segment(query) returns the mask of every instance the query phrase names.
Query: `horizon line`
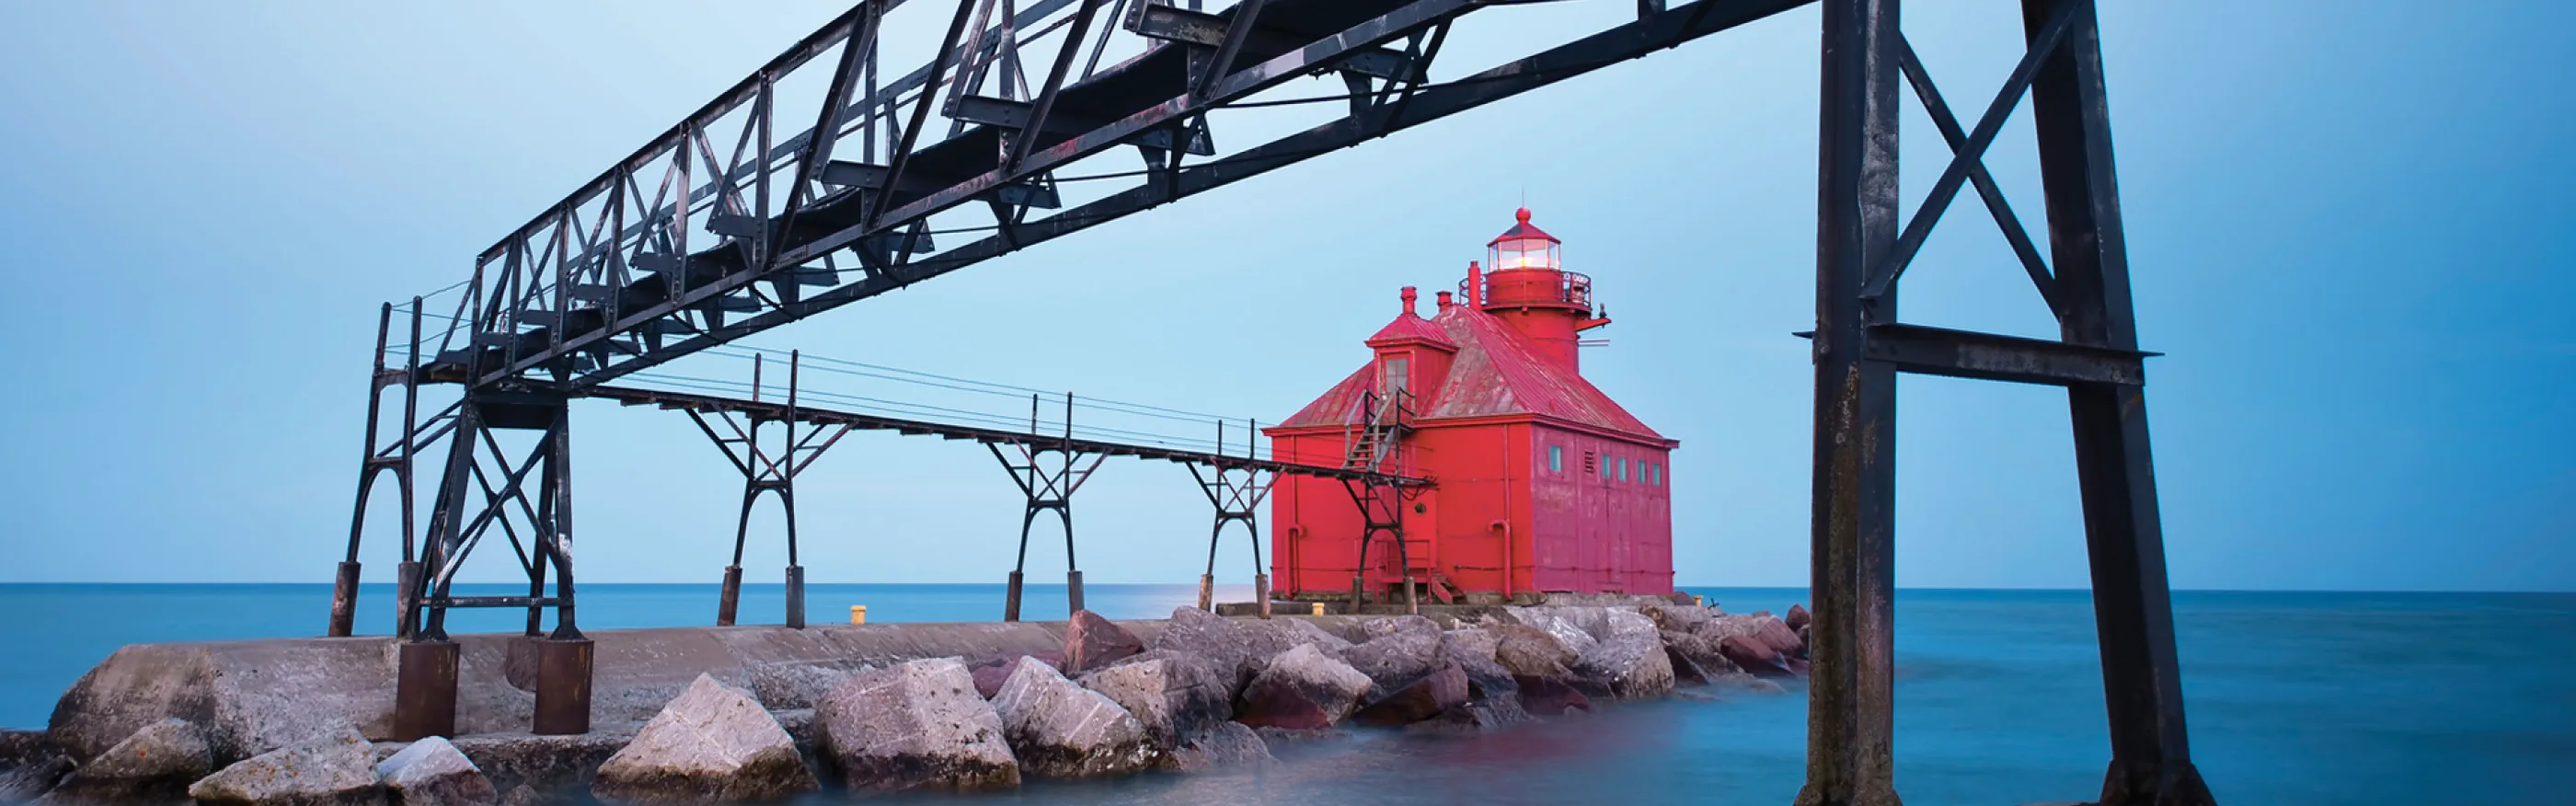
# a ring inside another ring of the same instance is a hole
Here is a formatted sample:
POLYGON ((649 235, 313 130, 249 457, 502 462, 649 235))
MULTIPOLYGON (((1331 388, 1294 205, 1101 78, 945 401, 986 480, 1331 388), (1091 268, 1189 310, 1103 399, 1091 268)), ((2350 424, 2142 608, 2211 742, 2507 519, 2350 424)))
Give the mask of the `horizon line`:
MULTIPOLYGON (((2423 594, 2479 594, 2576 595, 2576 589, 2553 590, 2457 588, 2214 588, 2170 587, 2173 592, 2210 593, 2423 594)), ((326 589, 334 583, 292 581, 0 581, 0 587, 150 586, 306 586, 326 589)), ((1899 585, 1897 591, 1966 591, 2069 592, 2091 593, 2090 587, 1899 585)), ((968 581, 904 582, 807 581, 807 585, 939 586, 984 585, 999 587, 1005 583, 968 581)), ((1678 583, 1675 589, 1716 588, 1785 590, 1808 590, 1807 585, 1678 583)), ((715 587, 719 583, 687 581, 581 582, 586 587, 657 586, 692 586, 715 587)), ((1087 587, 1195 587, 1193 582, 1119 582, 1087 581, 1087 587)), ((783 588, 783 583, 745 581, 744 588, 783 588)), ((512 580, 458 581, 464 585, 517 584, 512 580)), ((1064 587, 1064 583, 1030 583, 1033 587, 1064 587)), ((393 580, 362 583, 362 585, 394 585, 393 580)), ((1220 583, 1219 587, 1249 587, 1243 583, 1220 583)))

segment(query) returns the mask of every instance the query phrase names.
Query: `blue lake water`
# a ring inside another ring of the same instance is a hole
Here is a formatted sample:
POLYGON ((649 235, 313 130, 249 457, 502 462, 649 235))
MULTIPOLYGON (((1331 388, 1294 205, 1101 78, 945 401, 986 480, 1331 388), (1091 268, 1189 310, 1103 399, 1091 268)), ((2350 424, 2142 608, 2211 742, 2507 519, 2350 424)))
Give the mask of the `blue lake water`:
MULTIPOLYGON (((2174 596, 2194 755, 2222 804, 2576 804, 2576 594, 2179 593, 2174 596)), ((1256 771, 1049 784, 975 800, 1080 803, 1790 803, 1803 780, 1804 698, 1741 696, 1718 702, 1670 701, 1618 705, 1596 713, 1469 739, 1364 733, 1351 740, 1274 748, 1287 764, 1256 771)), ((2107 746, 2089 599, 2083 592, 1914 590, 1898 595, 1897 771, 1899 791, 1910 806, 2008 804, 2089 798, 2098 792, 2107 746)), ((59 692, 117 647, 127 643, 315 635, 327 621, 328 585, 0 585, 0 727, 42 727, 59 692)), ((815 622, 845 620, 848 604, 868 604, 871 622, 992 620, 1000 615, 1000 585, 813 585, 808 597, 815 622)), ((582 626, 595 629, 711 623, 714 585, 601 585, 582 587, 582 626)), ((1087 605, 1114 618, 1158 617, 1195 599, 1194 587, 1090 585, 1087 605)), ((1793 589, 1692 589, 1737 611, 1782 608, 1805 597, 1793 589)), ((783 606, 777 586, 745 588, 743 622, 775 622, 783 606)), ((390 630, 390 589, 372 586, 362 594, 361 632, 390 630)), ((461 612, 455 630, 516 631, 524 612, 461 612)), ((1063 618, 1062 586, 1031 586, 1027 618, 1063 618)), ((505 595, 505 585, 470 591, 505 595)))

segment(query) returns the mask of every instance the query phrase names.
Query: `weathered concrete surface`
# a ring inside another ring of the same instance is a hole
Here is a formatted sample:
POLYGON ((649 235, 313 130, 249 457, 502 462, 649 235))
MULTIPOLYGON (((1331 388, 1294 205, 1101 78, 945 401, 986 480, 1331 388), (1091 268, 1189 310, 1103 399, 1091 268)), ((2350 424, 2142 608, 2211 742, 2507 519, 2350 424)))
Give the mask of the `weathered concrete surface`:
POLYGON ((796 661, 747 663, 745 667, 750 691, 765 708, 772 710, 809 709, 853 675, 872 668, 863 663, 847 662, 819 663, 796 661))
POLYGON ((377 758, 373 746, 354 729, 344 726, 320 737, 234 763, 188 787, 188 795, 202 804, 242 804, 246 806, 382 806, 388 799, 376 771, 377 758))
POLYGON ((937 658, 901 663, 858 675, 828 696, 816 711, 824 744, 850 790, 983 789, 1016 787, 1021 781, 1020 768, 1005 737, 1003 724, 994 707, 975 692, 970 671, 955 659, 937 658))
MULTIPOLYGON (((329 734, 346 722, 374 740, 390 738, 395 640, 387 636, 134 645, 121 649, 84 676, 58 703, 51 722, 52 737, 77 760, 92 758, 145 725, 173 716, 199 725, 218 765, 329 734)), ((818 625, 800 631, 774 626, 601 630, 587 634, 596 642, 592 724, 595 731, 632 733, 701 674, 762 693, 764 704, 781 709, 811 697, 830 671, 936 657, 978 658, 1057 651, 1064 644, 1064 622, 818 625)), ((527 731, 534 703, 526 673, 513 685, 510 660, 516 635, 460 635, 458 726, 459 735, 527 731)), ((1148 643, 1164 628, 1160 620, 1119 624, 1148 643)))
POLYGON ((657 804, 683 804, 771 800, 821 788, 788 732, 746 691, 726 687, 703 673, 684 693, 670 702, 631 742, 602 765, 592 786, 592 793, 603 801, 657 804))
POLYGON ((387 787, 391 800, 398 806, 491 806, 499 801, 497 790, 473 763, 444 738, 432 736, 412 743, 377 765, 377 776, 387 787))
POLYGON ((148 725, 75 770, 38 802, 50 805, 167 802, 185 799, 189 785, 214 771, 211 756, 200 731, 193 724, 175 718, 148 725))
POLYGON ((1032 658, 1022 658, 992 703, 1013 753, 1025 774, 1053 777, 1081 777, 1123 775, 1144 770, 1154 762, 1158 754, 1144 725, 1110 697, 1072 682, 1050 665, 1032 658))

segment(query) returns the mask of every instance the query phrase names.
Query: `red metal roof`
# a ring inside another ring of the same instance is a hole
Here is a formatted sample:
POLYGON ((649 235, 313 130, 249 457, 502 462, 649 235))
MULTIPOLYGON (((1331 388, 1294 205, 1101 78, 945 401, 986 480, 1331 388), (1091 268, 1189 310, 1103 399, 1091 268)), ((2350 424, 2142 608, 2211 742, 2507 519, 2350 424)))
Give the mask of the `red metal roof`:
POLYGON ((1552 243, 1562 244, 1560 240, 1529 223, 1531 214, 1527 208, 1521 208, 1516 211, 1516 224, 1511 228, 1487 243, 1490 247, 1507 240, 1527 238, 1543 238, 1552 243))
POLYGON ((1454 351, 1457 347, 1444 329, 1410 311, 1406 311, 1364 342, 1372 347, 1411 341, 1422 341, 1437 347, 1454 351))
MULTIPOLYGON (((1574 371, 1549 363, 1526 345, 1524 337, 1498 317, 1464 306, 1453 306, 1430 320, 1404 315, 1389 330, 1409 319, 1439 328, 1458 349, 1445 379, 1418 405, 1416 423, 1431 426, 1439 420, 1521 415, 1541 415, 1649 441, 1667 441, 1574 371)), ((1378 381, 1373 362, 1364 365, 1277 427, 1290 428, 1343 425, 1355 413, 1363 395, 1374 390, 1378 381)))

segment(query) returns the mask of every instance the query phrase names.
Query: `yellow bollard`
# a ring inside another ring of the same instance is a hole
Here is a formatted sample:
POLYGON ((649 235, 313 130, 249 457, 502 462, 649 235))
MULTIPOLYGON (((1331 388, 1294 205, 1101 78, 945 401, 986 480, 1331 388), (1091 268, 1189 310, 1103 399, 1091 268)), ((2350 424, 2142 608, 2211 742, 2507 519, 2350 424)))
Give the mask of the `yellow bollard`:
POLYGON ((867 606, 863 605, 854 605, 850 607, 850 623, 855 625, 866 624, 867 606))
POLYGON ((1325 605, 1321 602, 1315 602, 1311 604, 1311 615, 1317 616, 1321 616, 1325 614, 1325 605))
POLYGON ((1705 600, 1703 595, 1693 595, 1694 602, 1695 606, 1705 606, 1705 600))

